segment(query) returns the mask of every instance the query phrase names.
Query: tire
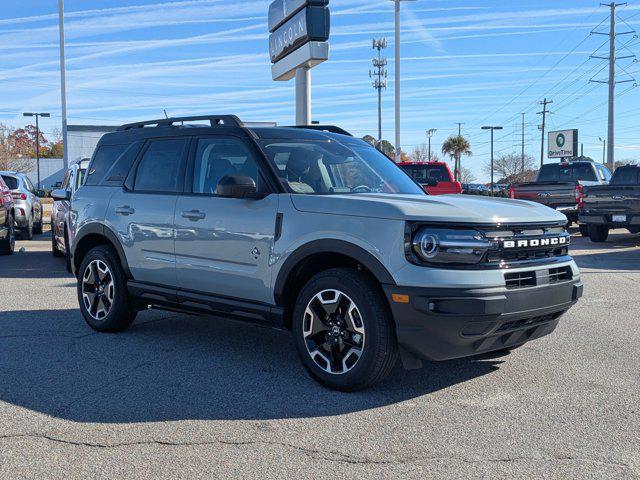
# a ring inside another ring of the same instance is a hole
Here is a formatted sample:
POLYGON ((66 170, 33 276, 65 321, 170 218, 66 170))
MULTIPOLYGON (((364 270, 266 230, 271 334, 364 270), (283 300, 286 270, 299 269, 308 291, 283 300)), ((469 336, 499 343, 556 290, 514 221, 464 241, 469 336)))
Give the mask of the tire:
POLYGON ((88 325, 93 329, 100 332, 119 332, 127 329, 134 321, 137 313, 131 304, 127 289, 127 283, 125 274, 117 255, 109 246, 101 245, 94 248, 87 253, 82 262, 78 274, 77 294, 81 312, 88 325))
POLYGON ((398 349, 394 323, 391 314, 378 285, 368 276, 361 272, 347 268, 337 268, 318 273, 303 287, 296 300, 293 313, 293 331, 296 347, 303 365, 313 378, 326 387, 342 391, 355 391, 369 387, 387 377, 398 360, 398 349), (350 316, 342 315, 347 310, 351 312, 350 316), (312 308, 319 313, 310 314, 312 308), (319 320, 323 314, 325 320, 319 320))
POLYGON ((68 273, 72 273, 71 262, 71 255, 69 247, 69 240, 68 233, 66 228, 65 226, 64 237, 64 241, 65 249, 63 253, 63 255, 65 258, 65 266, 68 273))
POLYGON ((584 224, 580 224, 579 227, 579 231, 582 237, 587 237, 589 236, 588 225, 584 224))
POLYGON ((33 229, 33 233, 39 235, 43 233, 43 226, 42 213, 40 219, 41 220, 37 223, 34 223, 33 229))
POLYGON ((15 231, 13 217, 9 216, 7 220, 8 228, 8 233, 4 239, 0 240, 0 255, 12 255, 15 250, 15 231))
POLYGON ((606 241, 608 237, 609 231, 609 227, 605 225, 597 225, 591 224, 587 226, 590 240, 595 243, 602 243, 606 241))
POLYGON ((21 229, 21 238, 25 240, 33 240, 34 229, 33 218, 34 217, 30 216, 27 227, 21 229))
POLYGON ((59 250, 59 249, 57 245, 53 223, 51 226, 52 253, 52 255, 57 258, 65 257, 65 253, 59 250))

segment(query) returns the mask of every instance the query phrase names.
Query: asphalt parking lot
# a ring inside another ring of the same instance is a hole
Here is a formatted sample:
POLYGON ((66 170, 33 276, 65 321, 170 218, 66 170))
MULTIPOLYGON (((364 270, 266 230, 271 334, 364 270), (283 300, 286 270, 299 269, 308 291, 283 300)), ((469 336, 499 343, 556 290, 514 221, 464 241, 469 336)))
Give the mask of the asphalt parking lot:
POLYGON ((373 390, 350 394, 329 391, 315 384, 302 369, 289 334, 232 321, 150 311, 140 314, 132 329, 120 335, 95 334, 85 324, 77 308, 74 279, 64 270, 64 260, 52 258, 48 234, 17 245, 26 251, 0 259, 0 478, 245 478, 452 478, 640 478, 640 238, 617 230, 603 246, 575 236, 572 252, 581 267, 585 287, 583 300, 563 318, 555 333, 504 356, 476 358, 429 365, 418 371, 395 370, 391 378, 373 390))

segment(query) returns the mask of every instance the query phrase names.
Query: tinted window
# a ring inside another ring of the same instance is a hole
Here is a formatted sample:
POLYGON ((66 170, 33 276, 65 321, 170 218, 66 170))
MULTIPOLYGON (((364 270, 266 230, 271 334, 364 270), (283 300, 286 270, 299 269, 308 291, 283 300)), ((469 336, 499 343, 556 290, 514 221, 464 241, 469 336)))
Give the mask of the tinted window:
POLYGON ((141 191, 164 192, 176 192, 181 191, 179 178, 181 170, 182 161, 187 141, 182 139, 169 139, 167 140, 161 140, 151 141, 138 166, 134 186, 134 190, 141 191))
POLYGON ((619 185, 637 185, 639 182, 639 177, 640 167, 623 167, 617 169, 614 173, 610 184, 619 185))
POLYGON ((572 163, 568 164, 552 164, 544 165, 541 169, 538 176, 538 181, 565 182, 576 182, 580 180, 591 181, 597 181, 595 173, 594 166, 590 163, 572 163))
POLYGON ((98 185, 102 181, 106 174, 128 147, 128 145, 105 145, 99 147, 96 151, 87 173, 85 184, 88 185, 98 185))
POLYGON ((443 182, 452 182, 447 168, 443 165, 407 165, 402 167, 402 169, 420 183, 426 183, 430 181, 443 182))
POLYGON ((612 176, 608 168, 603 165, 597 165, 597 168, 601 178, 603 181, 607 182, 611 180, 612 176))
POLYGON ((2 177, 5 183, 9 189, 14 190, 18 188, 18 182, 16 178, 11 176, 3 175, 2 177))
POLYGON ((230 175, 237 175, 250 177, 255 181, 257 186, 259 182, 258 168, 255 160, 247 146, 241 141, 229 138, 199 138, 195 159, 192 187, 194 193, 202 193, 211 194, 215 193, 217 185, 222 177, 230 175))

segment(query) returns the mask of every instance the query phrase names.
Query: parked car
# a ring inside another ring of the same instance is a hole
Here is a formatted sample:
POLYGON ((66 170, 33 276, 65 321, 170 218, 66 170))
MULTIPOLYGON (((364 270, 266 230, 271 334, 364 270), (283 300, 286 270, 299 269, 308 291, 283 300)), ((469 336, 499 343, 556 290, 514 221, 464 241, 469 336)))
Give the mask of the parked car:
POLYGON ((487 186, 483 184, 471 183, 472 184, 467 184, 467 187, 463 189, 464 194, 465 193, 479 195, 490 192, 490 190, 487 186))
POLYGON ((43 209, 41 201, 37 194, 35 189, 29 178, 25 174, 14 172, 0 171, 0 175, 12 193, 14 201, 14 221, 23 239, 31 240, 34 234, 41 234, 43 227, 43 209))
POLYGON ((611 228, 625 228, 631 233, 640 233, 640 165, 627 165, 616 169, 609 185, 589 186, 584 188, 583 195, 583 201, 579 213, 579 224, 586 226, 590 239, 594 242, 605 242, 611 228))
POLYGON ((68 249, 68 236, 70 208, 70 200, 73 194, 82 184, 90 159, 86 158, 70 165, 64 176, 59 189, 52 191, 51 195, 54 200, 51 213, 52 253, 54 257, 67 257, 67 269, 70 271, 70 267, 68 249))
MULTIPOLYGON (((577 161, 542 165, 535 182, 513 184, 510 189, 510 198, 515 199, 529 200, 541 203, 565 214, 570 225, 578 221, 578 210, 582 201, 583 187, 592 185, 608 184, 611 178, 611 174, 606 166, 589 161, 577 161)), ((586 235, 584 228, 580 232, 586 235)))
POLYGON ((15 246, 15 235, 13 215, 14 215, 14 203, 11 190, 8 187, 0 175, 0 255, 10 255, 14 252, 15 246))
POLYGON ((78 280, 77 293, 81 312, 89 326, 98 331, 115 332, 129 328, 139 310, 155 308, 236 318, 291 330, 301 361, 313 377, 330 388, 355 391, 378 382, 391 372, 399 353, 406 367, 419 367, 422 358, 442 360, 513 348, 553 332, 561 316, 583 295, 580 274, 568 251, 569 238, 564 215, 537 203, 456 195, 431 197, 389 159, 363 140, 329 131, 280 127, 245 127, 237 117, 227 116, 172 118, 126 125, 100 138, 83 186, 74 193, 71 204, 70 245, 72 268, 78 280), (211 125, 194 128, 188 122, 207 119, 211 125))
POLYGON ((462 193, 462 186, 460 182, 455 181, 448 165, 443 162, 401 162, 398 165, 427 191, 431 195, 454 194, 462 193))

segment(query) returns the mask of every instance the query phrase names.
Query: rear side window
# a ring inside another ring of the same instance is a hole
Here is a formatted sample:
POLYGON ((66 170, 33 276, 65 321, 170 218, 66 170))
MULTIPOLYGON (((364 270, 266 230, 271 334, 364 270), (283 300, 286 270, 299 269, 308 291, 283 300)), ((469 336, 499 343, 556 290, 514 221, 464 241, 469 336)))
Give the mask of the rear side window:
POLYGON ((624 168, 619 168, 614 172, 611 184, 618 185, 635 185, 639 184, 639 176, 640 168, 626 168, 622 167, 624 168))
POLYGON ((104 178, 106 174, 114 165, 120 156, 124 153, 128 146, 129 145, 104 145, 97 148, 87 173, 85 184, 88 185, 99 185, 104 178))
POLYGON ((592 164, 582 163, 572 163, 568 164, 554 164, 544 165, 541 169, 538 177, 538 181, 565 182, 576 182, 581 180, 588 181, 597 181, 594 167, 592 164))
POLYGON ((10 190, 14 190, 18 188, 18 179, 12 176, 4 175, 2 177, 5 183, 10 190))
POLYGON ((415 180, 420 183, 426 183, 430 181, 443 182, 451 182, 452 180, 446 167, 442 165, 406 165, 401 168, 415 180))
POLYGON ((182 186, 180 180, 184 155, 187 144, 187 140, 182 139, 152 140, 138 165, 134 185, 134 191, 160 192, 173 193, 182 191, 182 186))

